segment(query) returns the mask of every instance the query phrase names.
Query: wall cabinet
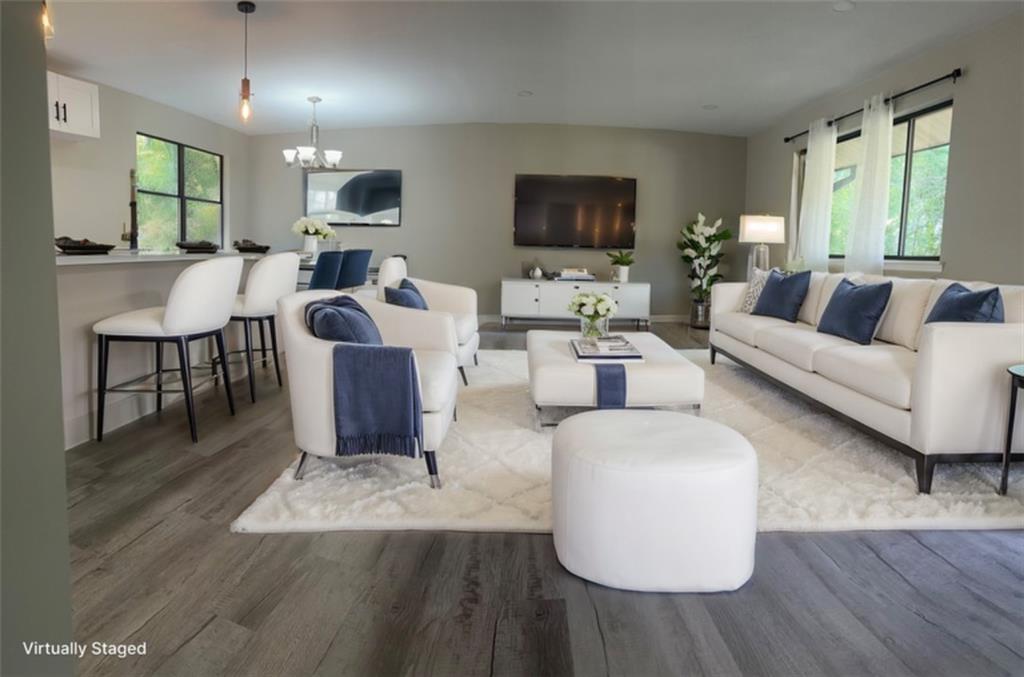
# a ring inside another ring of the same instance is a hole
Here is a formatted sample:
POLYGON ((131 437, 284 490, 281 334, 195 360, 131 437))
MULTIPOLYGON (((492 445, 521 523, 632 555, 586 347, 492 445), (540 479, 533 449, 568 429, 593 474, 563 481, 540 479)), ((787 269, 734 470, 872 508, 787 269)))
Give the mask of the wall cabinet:
POLYGON ((615 318, 650 322, 650 283, 585 282, 512 279, 502 280, 501 293, 501 314, 503 322, 512 319, 559 319, 572 320, 576 319, 568 309, 569 302, 575 294, 583 292, 594 293, 606 293, 617 301, 620 308, 615 318))
POLYGON ((99 90, 97 85, 47 71, 48 108, 47 113, 50 130, 61 135, 100 138, 99 90))

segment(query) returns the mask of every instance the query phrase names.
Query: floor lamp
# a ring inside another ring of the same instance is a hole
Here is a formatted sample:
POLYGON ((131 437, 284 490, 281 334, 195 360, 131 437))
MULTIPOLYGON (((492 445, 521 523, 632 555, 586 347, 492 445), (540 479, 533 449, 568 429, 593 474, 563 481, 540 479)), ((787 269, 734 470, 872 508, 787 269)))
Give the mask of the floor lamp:
POLYGON ((753 268, 768 270, 770 266, 770 256, 768 244, 785 244, 785 222, 783 217, 766 215, 740 215, 739 242, 755 245, 751 250, 748 260, 747 279, 751 279, 753 268))

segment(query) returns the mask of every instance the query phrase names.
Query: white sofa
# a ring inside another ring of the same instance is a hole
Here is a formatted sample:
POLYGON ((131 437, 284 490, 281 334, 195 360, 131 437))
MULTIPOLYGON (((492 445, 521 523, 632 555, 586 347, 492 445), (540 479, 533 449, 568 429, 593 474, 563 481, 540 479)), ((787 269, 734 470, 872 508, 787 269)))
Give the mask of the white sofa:
MULTIPOLYGON (((305 324, 304 309, 311 301, 343 295, 335 290, 308 290, 282 297, 278 302, 277 319, 281 329, 285 354, 295 443, 303 453, 295 475, 301 478, 301 470, 308 454, 326 457, 336 457, 333 388, 333 342, 315 338, 305 324)), ((454 417, 458 387, 456 377, 456 335, 451 318, 445 313, 411 313, 405 309, 360 296, 358 300, 375 322, 386 345, 409 347, 413 349, 419 377, 423 416, 424 453, 432 486, 440 488, 435 454, 443 440, 454 417)))
MULTIPOLYGON (((1000 286, 1005 308, 1005 324, 961 323, 923 323, 940 294, 953 281, 852 275, 853 280, 873 283, 891 279, 895 286, 872 345, 861 345, 815 330, 834 290, 845 275, 814 272, 797 323, 740 312, 748 283, 719 283, 712 288, 710 347, 712 365, 718 352, 760 372, 843 417, 915 459, 919 492, 929 493, 935 463, 1002 460, 1009 402, 1008 366, 1024 362, 1024 286, 1000 286)), ((1024 434, 1015 440, 1014 460, 1024 448, 1024 434)), ((986 283, 961 283, 972 289, 992 287, 986 283)), ((1017 417, 1024 408, 1019 402, 1017 417)))
MULTIPOLYGON (((458 343, 457 357, 459 371, 465 384, 469 385, 465 368, 477 363, 477 354, 480 340, 478 330, 477 292, 472 288, 408 277, 406 262, 400 257, 389 257, 382 261, 379 268, 376 295, 378 301, 385 302, 385 287, 397 288, 404 278, 408 278, 421 292, 430 312, 448 313, 452 316, 455 326, 458 343)), ((423 312, 414 310, 404 309, 408 312, 423 312)))

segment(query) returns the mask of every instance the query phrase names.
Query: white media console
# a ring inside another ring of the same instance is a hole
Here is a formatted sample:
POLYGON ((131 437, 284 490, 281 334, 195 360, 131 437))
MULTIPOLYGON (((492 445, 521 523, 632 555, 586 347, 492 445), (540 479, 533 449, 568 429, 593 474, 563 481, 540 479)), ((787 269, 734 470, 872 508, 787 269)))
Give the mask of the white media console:
POLYGON ((567 308, 574 295, 583 292, 608 294, 618 302, 619 309, 615 319, 650 324, 650 283, 627 283, 592 281, 556 281, 513 278, 504 278, 501 287, 501 314, 502 324, 514 319, 577 320, 567 308))

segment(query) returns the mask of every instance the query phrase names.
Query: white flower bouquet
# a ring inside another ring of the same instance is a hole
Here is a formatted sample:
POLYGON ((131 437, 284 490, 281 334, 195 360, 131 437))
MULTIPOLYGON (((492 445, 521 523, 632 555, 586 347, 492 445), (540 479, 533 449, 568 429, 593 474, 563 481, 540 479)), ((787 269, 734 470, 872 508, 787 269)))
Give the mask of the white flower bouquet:
POLYGON ((291 229, 294 233, 305 236, 313 236, 322 239, 328 239, 336 237, 335 231, 328 226, 326 222, 320 219, 306 217, 302 217, 293 223, 291 229))
POLYGON ((585 338, 599 337, 607 334, 608 321, 617 314, 618 304, 609 294, 579 293, 571 299, 568 310, 581 319, 581 330, 585 338))

